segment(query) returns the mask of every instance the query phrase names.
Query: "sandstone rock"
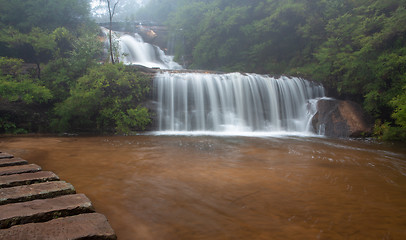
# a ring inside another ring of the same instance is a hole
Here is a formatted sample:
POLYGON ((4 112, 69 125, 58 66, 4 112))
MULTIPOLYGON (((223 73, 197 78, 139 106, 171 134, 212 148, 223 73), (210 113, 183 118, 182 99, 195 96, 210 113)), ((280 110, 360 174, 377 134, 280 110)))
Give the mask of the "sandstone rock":
POLYGON ((317 112, 312 121, 313 126, 317 134, 318 133, 330 137, 359 137, 365 133, 369 134, 373 126, 367 122, 365 115, 361 107, 357 104, 353 102, 349 101, 343 101, 331 99, 323 99, 318 101, 317 108, 317 112))
POLYGON ((24 165, 29 163, 27 161, 20 158, 3 158, 5 159, 0 159, 0 167, 15 166, 20 165, 24 165))
POLYGON ((11 239, 30 240, 35 239, 48 240, 85 239, 94 239, 113 240, 117 239, 113 230, 110 226, 107 220, 103 215, 96 213, 91 213, 89 214, 83 214, 75 216, 57 219, 44 223, 32 223, 13 227, 8 229, 0 230, 0 239, 11 239))
POLYGON ((53 197, 70 194, 74 194, 76 191, 72 185, 63 181, 57 181, 55 182, 48 182, 29 185, 26 185, 8 188, 2 188, 0 191, 0 205, 4 205, 4 204, 20 202, 53 197))
POLYGON ((10 154, 6 153, 0 152, 0 159, 9 158, 13 158, 14 156, 10 154))
MULTIPOLYGON (((91 213, 95 211, 89 199, 83 194, 75 194, 73 195, 67 195, 54 198, 37 200, 26 202, 10 204, 0 206, 0 228, 8 228, 12 226, 29 223, 38 222, 45 222, 59 217, 63 217, 81 214, 84 213, 91 213)), ((14 239, 12 238, 4 238, 0 237, 0 239, 14 239)), ((0 236, 3 236, 4 232, 0 236)))
POLYGON ((0 170, 0 176, 6 175, 19 174, 23 173, 36 172, 41 171, 41 167, 35 164, 29 164, 25 165, 17 166, 1 167, 0 170))
POLYGON ((31 173, 27 173, 10 175, 0 176, 0 188, 11 187, 26 185, 37 183, 52 181, 56 181, 60 178, 55 174, 51 172, 47 171, 38 171, 40 172, 31 173))

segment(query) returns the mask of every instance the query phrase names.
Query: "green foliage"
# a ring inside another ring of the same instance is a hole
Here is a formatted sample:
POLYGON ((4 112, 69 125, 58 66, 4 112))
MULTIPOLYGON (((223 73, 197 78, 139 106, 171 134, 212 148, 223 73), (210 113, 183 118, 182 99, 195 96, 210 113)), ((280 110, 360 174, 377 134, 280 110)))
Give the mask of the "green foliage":
POLYGON ((22 65, 23 61, 19 59, 12 59, 0 57, 0 98, 13 102, 18 101, 22 101, 27 104, 30 104, 35 102, 40 103, 46 102, 52 99, 52 95, 49 89, 43 86, 38 82, 33 79, 27 74, 22 73, 22 65))
POLYGON ((7 43, 9 48, 13 50, 17 56, 23 59, 27 62, 33 62, 37 64, 43 63, 49 61, 52 57, 54 51, 56 47, 55 35, 51 33, 46 32, 40 28, 36 27, 32 29, 29 33, 22 33, 12 27, 8 27, 0 32, 0 41, 7 43))
POLYGON ((145 100, 150 91, 150 79, 147 77, 136 72, 130 67, 126 67, 121 64, 107 64, 94 67, 90 69, 89 73, 78 79, 77 83, 66 100, 56 105, 55 114, 60 118, 53 120, 53 127, 59 131, 74 131, 87 129, 102 132, 108 132, 115 131, 121 133, 128 133, 135 130, 143 130, 150 122, 149 114, 146 108, 140 106, 141 102, 145 100), (133 106, 138 106, 134 110, 133 106))
POLYGON ((98 38, 97 32, 92 29, 89 31, 84 33, 77 37, 72 36, 68 34, 70 49, 63 54, 58 54, 58 57, 54 60, 50 62, 43 68, 41 81, 42 80, 45 86, 53 92, 56 101, 64 101, 69 95, 70 90, 75 86, 77 79, 87 73, 88 69, 95 66, 101 58, 103 48, 102 43, 98 38))
POLYGON ((374 134, 378 139, 386 141, 406 141, 406 129, 403 127, 399 127, 393 126, 388 122, 386 122, 382 123, 381 120, 377 120, 374 127, 374 134))
POLYGON ((1 55, 4 56, 24 59, 25 62, 36 63, 38 67, 38 77, 41 69, 40 64, 46 63, 55 58, 65 57, 68 52, 72 50, 71 41, 76 37, 81 35, 81 30, 92 25, 88 18, 89 12, 89 2, 85 0, 60 0, 56 1, 40 0, 22 0, 8 1, 0 0, 0 45, 1 55))
POLYGON ((406 84, 403 88, 403 92, 392 100, 390 103, 395 109, 395 110, 392 115, 392 117, 396 120, 396 124, 403 127, 404 128, 406 128, 406 84))
POLYGON ((9 119, 10 117, 6 115, 4 115, 0 117, 0 133, 13 134, 24 134, 28 133, 27 130, 26 130, 22 128, 18 128, 14 122, 9 119))
MULTIPOLYGON (((112 117, 115 120, 116 130, 119 133, 127 134, 131 132, 135 129, 144 130, 145 130, 146 126, 151 123, 150 113, 149 113, 147 108, 138 106, 137 108, 133 109, 129 109, 128 108, 126 112, 121 112, 118 114, 112 115, 108 117, 112 117)), ((112 108, 113 112, 115 111, 112 108)), ((105 116, 103 117, 107 117, 109 116, 105 116)))
POLYGON ((0 24, 12 26, 24 33, 30 32, 33 27, 40 27, 49 31, 51 31, 59 27, 66 27, 72 30, 89 21, 89 1, 83 0, 56 0, 52 1, 46 0, 15 0, 11 1, 7 0, 0 0, 0 24))
POLYGON ((31 131, 46 131, 48 127, 48 113, 55 103, 65 100, 69 95, 70 90, 76 85, 76 80, 87 72, 87 68, 94 66, 102 50, 100 41, 96 37, 97 31, 94 24, 89 21, 89 0, 60 0, 56 1, 40 0, 22 0, 6 1, 0 0, 0 78, 1 124, 0 131, 9 133, 14 132, 24 132, 20 129, 31 131), (33 62, 37 69, 33 69, 33 62))

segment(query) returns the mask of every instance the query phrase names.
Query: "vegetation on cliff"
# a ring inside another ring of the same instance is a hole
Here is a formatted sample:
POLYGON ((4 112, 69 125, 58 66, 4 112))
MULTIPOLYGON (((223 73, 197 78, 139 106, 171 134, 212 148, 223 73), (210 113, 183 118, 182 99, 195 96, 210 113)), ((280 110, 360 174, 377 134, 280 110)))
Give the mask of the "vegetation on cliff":
POLYGON ((406 127, 404 123, 406 112, 404 101, 406 94, 406 0, 362 0, 358 1, 342 0, 289 0, 283 1, 269 0, 247 1, 225 0, 151 0, 144 10, 144 16, 151 16, 157 21, 164 21, 178 36, 176 56, 188 59, 191 67, 216 70, 298 75, 322 82, 330 91, 330 95, 343 99, 350 99, 362 103, 365 110, 377 120, 376 131, 385 138, 400 139, 406 137, 406 127))
POLYGON ((10 1, 0 0, 0 133, 51 132, 75 132, 79 131, 92 132, 113 132, 128 133, 134 130, 142 130, 150 121, 148 110, 140 105, 149 92, 148 80, 146 76, 139 73, 122 65, 100 64, 103 59, 103 43, 100 39, 98 26, 90 20, 88 1, 66 0, 51 1, 39 0, 20 0, 10 1))

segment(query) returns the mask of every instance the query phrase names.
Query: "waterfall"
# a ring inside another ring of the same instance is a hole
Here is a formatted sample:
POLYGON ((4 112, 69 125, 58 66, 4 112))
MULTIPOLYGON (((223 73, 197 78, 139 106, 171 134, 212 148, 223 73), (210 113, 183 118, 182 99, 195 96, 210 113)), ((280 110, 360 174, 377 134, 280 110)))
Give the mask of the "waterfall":
MULTIPOLYGON (((158 73, 154 80, 155 98, 157 102, 157 114, 156 123, 158 131, 162 133, 235 134, 239 135, 257 133, 263 134, 276 133, 312 133, 312 119, 317 111, 317 99, 325 96, 323 87, 319 85, 300 78, 286 77, 275 78, 264 75, 235 73, 223 74, 193 73, 176 73, 167 71, 158 73)), ((114 32, 115 38, 119 46, 120 53, 119 60, 124 63, 141 65, 152 68, 171 69, 183 69, 178 63, 174 62, 172 56, 168 56, 158 47, 145 42, 138 34, 130 34, 114 32)), ((102 30, 107 33, 107 29, 102 30)))
POLYGON ((324 88, 320 85, 299 78, 285 77, 275 78, 264 75, 235 73, 223 74, 181 73, 162 72, 156 75, 154 81, 155 97, 157 101, 157 127, 159 131, 168 132, 200 132, 207 133, 211 132, 222 133, 249 133, 294 132, 305 133, 310 131, 311 125, 311 119, 316 112, 315 104, 318 102, 312 99, 324 97, 324 88))
MULTIPOLYGON (((113 31, 114 40, 118 45, 119 56, 118 57, 119 61, 125 64, 130 65, 140 65, 151 68, 170 69, 182 69, 182 66, 177 63, 173 60, 173 56, 166 55, 163 50, 158 47, 148 43, 144 42, 142 38, 139 34, 135 33, 130 34, 119 32, 113 31)), ((102 27, 102 31, 108 36, 108 29, 102 27)))

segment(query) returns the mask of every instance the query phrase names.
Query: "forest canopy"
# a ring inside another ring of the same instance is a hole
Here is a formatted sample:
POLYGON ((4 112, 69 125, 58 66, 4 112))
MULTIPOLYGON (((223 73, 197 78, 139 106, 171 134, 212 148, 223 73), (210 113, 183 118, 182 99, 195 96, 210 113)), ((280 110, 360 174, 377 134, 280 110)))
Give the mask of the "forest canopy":
POLYGON ((148 110, 138 104, 149 91, 149 86, 145 77, 128 69, 121 64, 114 65, 103 62, 108 58, 103 57, 104 41, 99 27, 91 18, 89 0, 15 0, 11 1, 0 0, 0 133, 55 132, 115 132, 126 133, 136 130, 142 130, 150 121, 148 110))

